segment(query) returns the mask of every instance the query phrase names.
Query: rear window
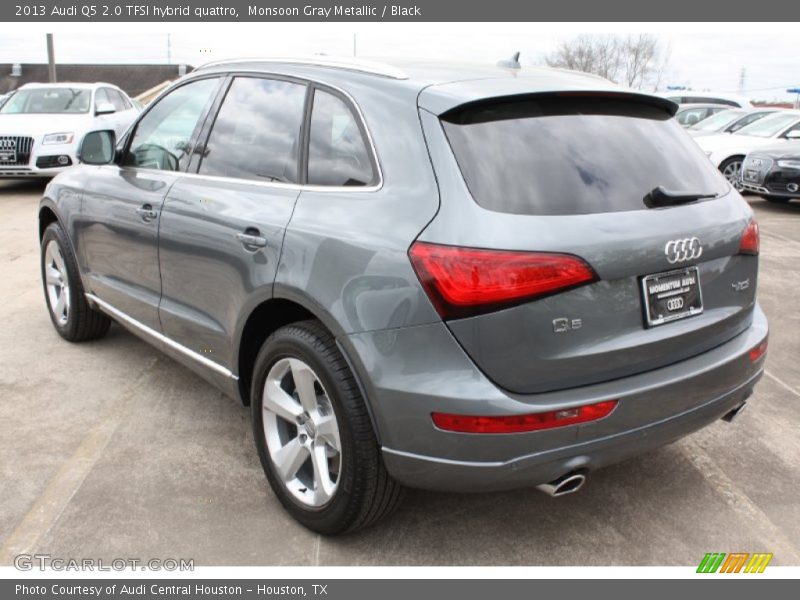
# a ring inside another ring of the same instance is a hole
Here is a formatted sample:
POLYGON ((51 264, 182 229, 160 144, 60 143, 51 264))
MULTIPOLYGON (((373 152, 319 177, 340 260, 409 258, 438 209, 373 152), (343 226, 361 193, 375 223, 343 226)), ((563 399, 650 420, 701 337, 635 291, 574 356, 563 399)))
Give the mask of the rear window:
POLYGON ((720 195, 728 190, 727 184, 695 143, 665 110, 628 100, 605 98, 538 96, 534 98, 474 105, 455 109, 442 116, 443 127, 472 196, 481 207, 498 212, 538 215, 575 215, 645 209, 644 197, 658 185, 668 190, 720 195))

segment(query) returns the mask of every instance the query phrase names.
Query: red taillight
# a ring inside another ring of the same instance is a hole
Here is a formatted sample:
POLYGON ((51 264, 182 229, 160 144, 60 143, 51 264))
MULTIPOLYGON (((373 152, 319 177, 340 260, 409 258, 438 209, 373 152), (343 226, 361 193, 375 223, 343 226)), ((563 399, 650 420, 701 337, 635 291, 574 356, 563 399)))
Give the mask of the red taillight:
POLYGON ((753 348, 749 351, 749 357, 751 361, 755 363, 766 354, 768 346, 768 342, 766 338, 765 340, 758 345, 753 348))
POLYGON ((585 284, 597 280, 593 270, 579 257, 562 254, 489 250, 415 242, 409 252, 412 264, 425 290, 444 319, 461 317, 497 309, 585 284))
POLYGON ((759 253, 760 245, 760 238, 758 225, 756 221, 752 220, 748 225, 743 235, 740 243, 739 252, 741 254, 757 255, 759 253))
POLYGON ((618 400, 609 400, 593 404, 553 411, 509 416, 481 416, 440 413, 432 413, 433 423, 440 429, 454 432, 496 434, 527 432, 555 428, 598 420, 608 416, 618 404, 618 400))

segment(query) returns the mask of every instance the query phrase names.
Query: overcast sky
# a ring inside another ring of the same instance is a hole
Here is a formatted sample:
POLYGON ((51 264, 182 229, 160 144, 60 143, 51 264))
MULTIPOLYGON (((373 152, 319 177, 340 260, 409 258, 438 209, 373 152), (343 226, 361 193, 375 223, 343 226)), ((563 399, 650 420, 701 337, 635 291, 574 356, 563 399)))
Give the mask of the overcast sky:
POLYGON ((0 62, 46 62, 45 31, 55 31, 56 60, 66 62, 167 63, 168 51, 172 62, 196 65, 227 57, 307 55, 317 53, 352 56, 355 33, 358 57, 393 57, 473 61, 491 63, 520 49, 523 64, 537 64, 562 41, 581 33, 613 33, 646 32, 656 34, 669 49, 670 57, 663 85, 687 85, 699 89, 738 92, 741 71, 744 67, 746 96, 755 99, 794 99, 785 92, 786 87, 800 87, 800 47, 797 43, 796 24, 552 24, 540 23, 506 24, 409 24, 372 23, 362 24, 318 23, 304 24, 248 23, 224 24, 120 24, 60 25, 22 24, 11 33, 6 25, 0 34, 0 62))

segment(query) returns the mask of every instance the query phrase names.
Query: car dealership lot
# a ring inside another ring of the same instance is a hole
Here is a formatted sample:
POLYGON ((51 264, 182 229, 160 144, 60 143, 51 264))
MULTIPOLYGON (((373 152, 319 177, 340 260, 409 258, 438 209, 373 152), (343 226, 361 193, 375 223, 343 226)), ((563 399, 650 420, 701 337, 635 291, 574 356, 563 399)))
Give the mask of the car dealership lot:
POLYGON ((774 552, 773 564, 800 564, 800 436, 796 435, 800 418, 800 314, 796 309, 800 275, 800 202, 774 206, 755 196, 749 196, 762 228, 762 253, 759 295, 772 327, 767 372, 747 409, 734 424, 718 423, 676 444, 590 475, 586 486, 575 495, 554 499, 532 489, 500 494, 464 495, 413 492, 394 517, 370 530, 330 540, 308 532, 286 515, 265 481, 251 438, 248 409, 223 396, 187 370, 115 325, 105 339, 74 346, 60 339, 48 320, 39 279, 36 212, 43 185, 31 182, 0 182, 0 282, 0 544, 0 564, 11 564, 16 554, 36 552, 64 558, 193 558, 198 565, 345 564, 588 564, 697 564, 706 552, 774 552))

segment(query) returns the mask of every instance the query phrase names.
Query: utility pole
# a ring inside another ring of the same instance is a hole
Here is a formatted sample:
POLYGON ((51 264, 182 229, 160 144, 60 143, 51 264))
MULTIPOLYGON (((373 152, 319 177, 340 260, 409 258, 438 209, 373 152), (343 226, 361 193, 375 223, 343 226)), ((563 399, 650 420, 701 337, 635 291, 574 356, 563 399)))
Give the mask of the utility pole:
POLYGON ((49 32, 46 36, 47 43, 48 65, 48 78, 50 83, 54 83, 57 81, 55 60, 54 53, 54 49, 53 34, 49 32))
POLYGON ((353 57, 357 57, 357 35, 355 32, 353 35, 353 57))
POLYGON ((169 32, 167 35, 167 64, 171 64, 171 35, 169 32))
POLYGON ((745 90, 746 72, 746 68, 742 67, 740 72, 739 85, 739 93, 740 95, 744 95, 745 90))

